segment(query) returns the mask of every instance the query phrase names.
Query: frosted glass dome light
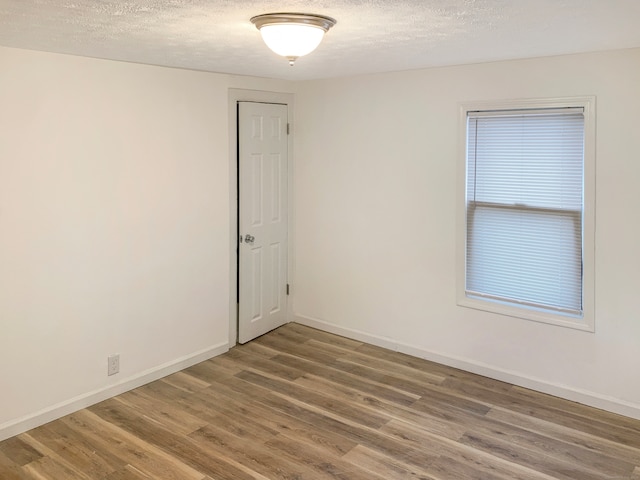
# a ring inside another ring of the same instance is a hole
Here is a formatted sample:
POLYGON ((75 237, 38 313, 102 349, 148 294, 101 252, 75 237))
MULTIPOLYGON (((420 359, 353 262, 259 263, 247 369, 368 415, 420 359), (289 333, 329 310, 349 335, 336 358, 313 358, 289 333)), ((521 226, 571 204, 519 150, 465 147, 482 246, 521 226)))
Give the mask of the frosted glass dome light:
POLYGON ((269 48, 277 54, 286 57, 289 61, 292 66, 297 58, 308 54, 315 50, 321 42, 325 33, 337 22, 332 18, 318 15, 289 13, 278 13, 255 16, 250 21, 258 28, 264 41, 269 48))

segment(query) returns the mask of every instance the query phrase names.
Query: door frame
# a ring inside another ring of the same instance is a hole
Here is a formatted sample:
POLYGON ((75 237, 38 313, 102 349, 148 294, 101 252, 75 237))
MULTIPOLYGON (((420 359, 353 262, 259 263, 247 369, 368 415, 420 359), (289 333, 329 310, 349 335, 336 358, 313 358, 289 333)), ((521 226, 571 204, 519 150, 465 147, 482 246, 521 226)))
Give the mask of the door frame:
MULTIPOLYGON (((230 207, 229 222, 229 259, 229 349, 236 345, 238 338, 238 312, 237 308, 238 280, 238 245, 237 224, 239 216, 238 205, 238 167, 237 163, 238 151, 238 124, 237 103, 241 101, 264 103, 272 103, 283 104, 287 106, 288 123, 293 126, 294 114, 294 94, 254 90, 236 89, 229 89, 229 203, 230 207)), ((288 153, 287 168, 288 223, 287 230, 288 239, 287 256, 287 283, 291 285, 293 281, 294 264, 293 217, 294 208, 293 175, 293 130, 290 131, 287 144, 288 153)), ((288 296, 286 307, 286 316, 289 322, 292 317, 292 296, 288 296)))

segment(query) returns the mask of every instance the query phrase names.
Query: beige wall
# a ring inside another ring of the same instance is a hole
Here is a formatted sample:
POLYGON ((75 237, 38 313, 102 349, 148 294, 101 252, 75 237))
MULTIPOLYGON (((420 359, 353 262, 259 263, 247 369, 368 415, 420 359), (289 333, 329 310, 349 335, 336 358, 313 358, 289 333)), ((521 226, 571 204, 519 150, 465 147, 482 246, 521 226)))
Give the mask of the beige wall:
POLYGON ((285 91, 291 88, 286 82, 236 77, 10 49, 0 48, 0 363, 0 436, 6 436, 75 408, 225 350, 229 339, 230 187, 228 122, 229 114, 229 87, 285 91), (106 376, 106 358, 111 353, 121 354, 120 375, 106 376))
POLYGON ((637 182, 640 175, 637 147, 640 128, 640 49, 426 70, 301 83, 296 96, 295 245, 294 313, 299 321, 585 402, 640 417, 639 344, 640 335, 638 299, 640 263, 640 220, 637 182), (459 102, 473 101, 597 95, 596 253, 596 334, 468 309, 456 305, 456 222, 459 102))

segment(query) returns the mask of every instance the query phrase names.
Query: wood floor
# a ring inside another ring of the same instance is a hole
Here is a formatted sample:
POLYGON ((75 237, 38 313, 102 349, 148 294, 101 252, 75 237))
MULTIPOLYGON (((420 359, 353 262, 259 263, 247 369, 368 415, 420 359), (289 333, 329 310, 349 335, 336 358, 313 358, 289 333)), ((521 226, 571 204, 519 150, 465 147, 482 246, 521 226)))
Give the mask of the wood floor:
POLYGON ((0 479, 108 480, 315 479, 375 480, 379 479, 484 480, 606 480, 640 480, 640 422, 450 368, 291 323, 226 354, 0 443, 0 479))

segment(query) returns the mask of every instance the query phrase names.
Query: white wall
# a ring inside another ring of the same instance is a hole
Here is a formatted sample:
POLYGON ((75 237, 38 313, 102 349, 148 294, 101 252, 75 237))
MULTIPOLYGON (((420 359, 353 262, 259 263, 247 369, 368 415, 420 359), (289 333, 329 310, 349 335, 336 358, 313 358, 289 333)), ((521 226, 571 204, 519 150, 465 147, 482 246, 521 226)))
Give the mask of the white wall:
POLYGON ((236 77, 10 49, 0 47, 0 390, 0 439, 100 399, 226 350, 229 334, 230 192, 229 182, 228 93, 229 87, 289 91, 289 84, 270 80, 236 77), (121 354, 120 374, 106 377, 106 358, 111 353, 121 354))
MULTIPOLYGON (((297 84, 294 183, 295 247, 293 289, 295 318, 310 324, 551 391, 640 417, 639 355, 640 317, 634 301, 638 287, 640 228, 636 185, 640 167, 634 152, 640 124, 640 49, 607 53, 438 69, 297 84), (598 105, 596 279, 596 334, 587 333, 464 309, 455 305, 455 223, 458 102, 462 101, 597 94, 598 105)), ((178 70, 10 49, 0 47, 0 392, 0 439, 227 349, 229 335, 230 245, 229 88, 291 92, 293 86, 286 82, 178 70), (121 374, 106 377, 106 356, 121 353, 121 374)))
POLYGON ((640 418, 640 353, 640 310, 637 301, 640 288, 640 216, 637 184, 640 172, 637 150, 640 121, 640 49, 436 69, 301 83, 296 96, 295 241, 294 313, 301 322, 437 360, 640 418), (576 96, 597 95, 596 334, 456 307, 456 221, 459 102, 470 101, 576 96))

